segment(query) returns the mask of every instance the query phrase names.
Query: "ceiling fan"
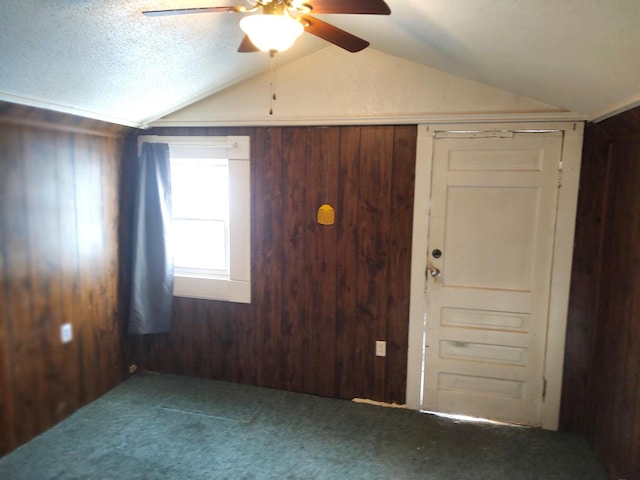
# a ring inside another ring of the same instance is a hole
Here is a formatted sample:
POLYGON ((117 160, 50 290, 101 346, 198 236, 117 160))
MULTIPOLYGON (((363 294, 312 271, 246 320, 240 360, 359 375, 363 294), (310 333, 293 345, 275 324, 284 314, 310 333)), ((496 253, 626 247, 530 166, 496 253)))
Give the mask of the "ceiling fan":
POLYGON ((242 17, 239 24, 245 35, 238 49, 241 53, 261 51, 269 52, 271 56, 290 47, 304 31, 310 33, 350 52, 357 52, 367 47, 369 42, 339 28, 314 17, 309 14, 360 14, 389 15, 391 12, 384 0, 247 0, 248 6, 225 6, 147 11, 141 12, 147 16, 160 16, 186 14, 211 13, 256 13, 242 17))

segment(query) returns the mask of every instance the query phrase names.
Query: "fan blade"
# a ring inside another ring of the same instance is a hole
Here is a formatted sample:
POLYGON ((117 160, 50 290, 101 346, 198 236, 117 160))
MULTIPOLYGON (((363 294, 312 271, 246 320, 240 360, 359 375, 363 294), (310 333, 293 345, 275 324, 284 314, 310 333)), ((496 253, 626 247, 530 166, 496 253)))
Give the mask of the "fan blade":
POLYGON ((239 46, 237 51, 241 53, 247 53, 256 52, 260 51, 251 41, 248 36, 249 35, 244 35, 244 36, 239 46))
POLYGON ((384 0, 310 0, 305 3, 312 7, 311 13, 316 14, 367 14, 388 15, 392 12, 384 0))
POLYGON ((221 6, 219 7, 188 8, 182 9, 161 10, 149 11, 143 11, 142 13, 146 16, 165 16, 187 14, 209 13, 230 12, 234 12, 241 11, 235 6, 221 6))
POLYGON ((306 31, 314 35, 338 46, 344 49, 354 53, 362 50, 369 46, 369 42, 353 35, 341 29, 330 24, 308 15, 300 15, 296 18, 301 19, 306 31))

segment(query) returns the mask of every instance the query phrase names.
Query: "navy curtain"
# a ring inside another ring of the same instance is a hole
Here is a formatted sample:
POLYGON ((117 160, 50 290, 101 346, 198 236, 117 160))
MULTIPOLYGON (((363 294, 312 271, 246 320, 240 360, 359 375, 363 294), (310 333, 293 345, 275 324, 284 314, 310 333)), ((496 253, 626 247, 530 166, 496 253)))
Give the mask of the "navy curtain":
POLYGON ((173 297, 173 255, 170 230, 171 226, 171 194, 169 145, 159 143, 144 143, 138 163, 138 179, 133 208, 133 250, 131 310, 129 320, 129 333, 140 334, 164 333, 169 332, 173 297))

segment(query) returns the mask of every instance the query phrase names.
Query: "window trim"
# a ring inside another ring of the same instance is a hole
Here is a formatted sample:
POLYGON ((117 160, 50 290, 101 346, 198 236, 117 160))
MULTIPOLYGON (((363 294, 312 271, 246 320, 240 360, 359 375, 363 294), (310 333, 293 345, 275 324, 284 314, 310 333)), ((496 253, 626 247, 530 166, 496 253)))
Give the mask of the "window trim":
POLYGON ((229 163, 229 277, 211 276, 196 274, 174 273, 174 296, 245 303, 251 303, 251 252, 250 209, 251 205, 250 172, 250 136, 164 136, 148 135, 138 137, 139 152, 143 142, 169 144, 170 150, 183 150, 191 146, 212 148, 218 158, 227 158, 229 163))

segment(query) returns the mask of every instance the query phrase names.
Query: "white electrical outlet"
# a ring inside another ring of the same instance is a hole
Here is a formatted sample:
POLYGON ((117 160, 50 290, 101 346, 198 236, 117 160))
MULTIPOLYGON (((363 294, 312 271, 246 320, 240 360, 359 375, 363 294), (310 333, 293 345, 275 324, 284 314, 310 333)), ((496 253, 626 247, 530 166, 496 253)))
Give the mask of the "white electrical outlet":
POLYGON ((385 357, 386 357, 386 341, 376 341, 376 356, 385 357))
POLYGON ((66 323, 62 325, 61 326, 60 331, 60 335, 62 343, 70 343, 73 337, 72 329, 72 325, 70 323, 66 323))

